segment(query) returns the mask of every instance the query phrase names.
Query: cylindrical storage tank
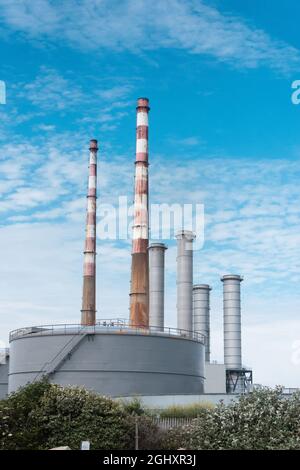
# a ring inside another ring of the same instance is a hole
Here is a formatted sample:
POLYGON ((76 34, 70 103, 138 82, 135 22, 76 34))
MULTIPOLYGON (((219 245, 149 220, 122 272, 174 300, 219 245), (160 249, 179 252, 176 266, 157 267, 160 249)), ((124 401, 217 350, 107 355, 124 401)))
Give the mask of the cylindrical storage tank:
POLYGON ((204 389, 204 343, 195 337, 184 338, 177 334, 175 335, 160 332, 151 334, 151 330, 130 329, 110 330, 100 329, 96 326, 94 331, 88 330, 80 330, 75 334, 70 331, 54 328, 45 331, 41 330, 34 333, 22 333, 14 335, 10 342, 9 389, 10 393, 27 384, 40 379, 47 373, 50 381, 64 386, 71 385, 78 385, 105 395, 114 397, 123 396, 147 395, 202 394, 204 389))
POLYGON ((177 327, 179 330, 183 330, 182 335, 186 331, 191 331, 193 326, 192 316, 193 306, 192 298, 193 280, 193 241, 195 237, 194 233, 192 231, 182 230, 176 235, 177 241, 177 327))
POLYGON ((210 291, 212 290, 210 286, 206 284, 198 284, 193 286, 193 331, 198 332, 205 335, 205 361, 210 363, 210 291))
POLYGON ((241 304, 240 285, 243 279, 240 275, 226 275, 221 278, 223 285, 223 303, 224 325, 224 362, 227 369, 241 369, 242 367, 241 332, 241 304))
POLYGON ((165 260, 165 251, 168 247, 162 243, 152 243, 149 247, 149 325, 162 331, 164 327, 164 282, 165 260))

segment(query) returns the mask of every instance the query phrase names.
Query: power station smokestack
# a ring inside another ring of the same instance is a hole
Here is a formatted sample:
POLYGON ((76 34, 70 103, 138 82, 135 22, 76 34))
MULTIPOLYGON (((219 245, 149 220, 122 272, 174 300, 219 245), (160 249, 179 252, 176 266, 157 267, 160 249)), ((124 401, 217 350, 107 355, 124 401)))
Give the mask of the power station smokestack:
POLYGON ((192 231, 180 230, 176 236, 177 240, 177 329, 183 330, 192 331, 192 314, 193 308, 192 304, 193 272, 193 241, 195 237, 192 231))
POLYGON ((83 282, 83 293, 82 300, 81 321, 81 325, 94 325, 96 321, 96 237, 96 209, 97 187, 97 153, 98 149, 97 140, 93 139, 90 142, 89 175, 88 182, 87 205, 86 232, 84 255, 83 282))
POLYGON ((136 154, 135 171, 134 219, 133 228, 132 255, 131 277, 130 294, 130 325, 136 327, 143 327, 147 328, 149 325, 149 276, 148 243, 149 220, 148 211, 148 125, 149 99, 140 97, 137 102, 136 154))
POLYGON ((226 275, 221 278, 223 285, 224 331, 224 362, 227 369, 235 369, 240 370, 242 367, 241 334, 241 306, 240 285, 243 279, 240 275, 226 275))
POLYGON ((164 327, 164 281, 165 259, 165 251, 168 247, 162 243, 152 243, 149 247, 149 325, 155 327, 159 330, 163 331, 164 327))
POLYGON ((210 292, 212 289, 209 285, 205 284, 193 285, 193 331, 198 332, 205 335, 205 361, 210 363, 210 292))

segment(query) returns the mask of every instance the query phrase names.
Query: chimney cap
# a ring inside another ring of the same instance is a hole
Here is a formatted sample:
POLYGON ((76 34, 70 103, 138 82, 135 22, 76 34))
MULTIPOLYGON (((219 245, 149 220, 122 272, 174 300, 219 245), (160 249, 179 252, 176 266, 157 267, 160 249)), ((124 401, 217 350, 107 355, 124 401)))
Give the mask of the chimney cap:
POLYGON ((163 243, 154 242, 149 245, 148 249, 157 248, 163 249, 166 250, 168 249, 167 245, 163 243))
POLYGON ((242 282, 244 280, 243 276, 239 275, 231 274, 227 275, 225 275, 221 277, 221 281, 223 282, 229 280, 236 280, 242 282))
POLYGON ((95 139, 91 139, 90 141, 90 145, 89 149, 92 150, 98 150, 98 141, 95 139))
POLYGON ((201 289, 204 290, 210 290, 211 292, 212 288, 210 285, 206 284, 196 284, 194 285, 193 286, 193 290, 201 289))
POLYGON ((140 108, 147 108, 147 110, 150 110, 149 103, 149 99, 145 97, 140 97, 139 99, 138 97, 137 104, 137 109, 140 108))
POLYGON ((185 238, 189 240, 192 240, 196 238, 196 236, 194 232, 189 230, 179 230, 176 235, 176 239, 180 239, 185 238))

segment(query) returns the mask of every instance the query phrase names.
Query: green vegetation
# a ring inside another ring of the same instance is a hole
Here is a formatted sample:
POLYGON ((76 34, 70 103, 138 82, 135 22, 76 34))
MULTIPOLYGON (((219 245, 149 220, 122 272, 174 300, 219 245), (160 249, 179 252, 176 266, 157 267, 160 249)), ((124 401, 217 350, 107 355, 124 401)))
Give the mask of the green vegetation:
MULTIPOLYGON (((4 400, 0 401, 0 449, 9 449, 13 450, 26 449, 47 449, 58 446, 67 445, 72 449, 79 449, 82 440, 90 440, 92 449, 134 449, 135 416, 126 410, 120 403, 78 387, 63 387, 43 381, 26 386, 4 400)), ((161 437, 158 429, 147 416, 139 416, 140 448, 156 449, 161 437)))
POLYGON ((148 410, 144 405, 143 407, 141 400, 137 397, 135 398, 134 398, 129 401, 123 401, 121 402, 123 407, 125 411, 132 415, 139 416, 146 415, 150 416, 152 411, 148 410))
POLYGON ((164 441, 164 448, 173 449, 180 448, 205 450, 212 449, 219 450, 239 449, 262 450, 289 449, 300 449, 300 394, 296 393, 289 399, 282 396, 282 390, 278 387, 275 391, 265 388, 244 396, 237 401, 229 405, 220 404, 212 409, 202 409, 198 417, 189 425, 169 431, 164 441))
POLYGON ((81 440, 90 440, 92 449, 134 449, 135 424, 138 419, 139 449, 300 449, 300 394, 296 393, 288 399, 283 396, 280 387, 275 390, 265 389, 255 391, 226 406, 221 403, 215 407, 205 403, 179 407, 169 407, 161 413, 161 417, 187 417, 194 418, 188 425, 162 432, 153 419, 149 410, 145 409, 138 399, 123 403, 115 401, 78 387, 63 387, 43 381, 26 386, 0 402, 0 449, 47 449, 58 446, 67 445, 73 449, 79 449, 81 440))
POLYGON ((160 417, 163 418, 173 418, 171 417, 180 418, 196 418, 200 414, 203 409, 211 409, 215 406, 209 402, 203 402, 201 403, 196 403, 188 405, 181 405, 183 406, 178 405, 170 406, 160 411, 160 417))

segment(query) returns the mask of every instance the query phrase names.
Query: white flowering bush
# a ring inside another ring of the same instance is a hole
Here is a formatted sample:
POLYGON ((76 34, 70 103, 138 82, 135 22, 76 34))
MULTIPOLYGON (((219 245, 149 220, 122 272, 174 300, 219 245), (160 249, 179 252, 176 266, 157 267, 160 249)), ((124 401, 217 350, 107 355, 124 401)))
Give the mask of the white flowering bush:
POLYGON ((37 449, 41 440, 41 429, 36 425, 34 417, 35 410, 40 406, 41 399, 48 390, 50 386, 47 382, 42 381, 35 384, 25 387, 18 392, 11 394, 9 398, 0 401, 0 449, 37 449))
POLYGON ((282 389, 279 387, 274 390, 264 388, 244 396, 227 406, 221 403, 214 408, 200 410, 199 415, 191 424, 169 432, 164 447, 173 448, 183 447, 187 449, 195 449, 204 450, 213 449, 217 450, 228 449, 266 449, 300 449, 300 394, 296 393, 290 398, 282 396, 282 389))

